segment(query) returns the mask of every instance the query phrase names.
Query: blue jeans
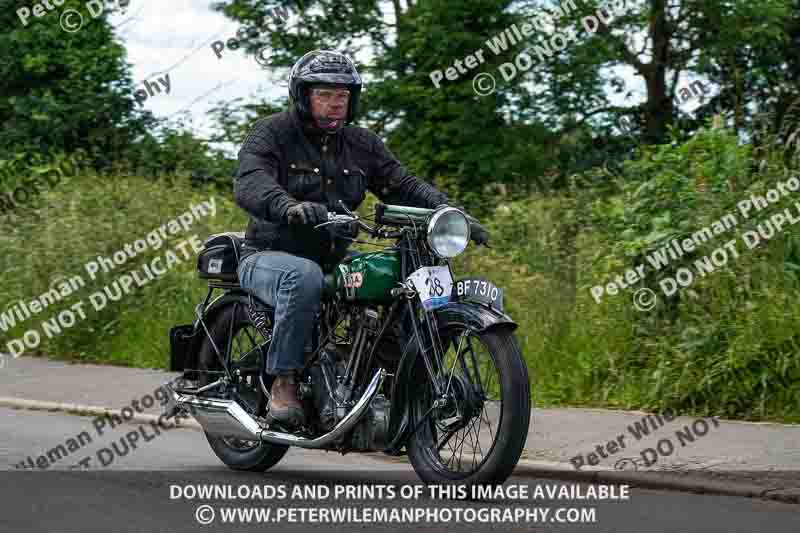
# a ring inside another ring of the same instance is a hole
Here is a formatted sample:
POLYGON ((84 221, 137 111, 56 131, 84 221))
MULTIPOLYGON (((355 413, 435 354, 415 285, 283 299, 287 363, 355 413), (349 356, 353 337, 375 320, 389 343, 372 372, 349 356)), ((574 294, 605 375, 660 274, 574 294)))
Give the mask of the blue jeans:
POLYGON ((273 335, 267 355, 266 372, 273 375, 287 374, 303 368, 305 361, 304 347, 310 339, 316 314, 319 310, 323 286, 323 272, 319 265, 311 260, 280 251, 267 250, 255 253, 246 257, 240 264, 238 270, 240 285, 247 291, 275 309, 275 317, 273 335))

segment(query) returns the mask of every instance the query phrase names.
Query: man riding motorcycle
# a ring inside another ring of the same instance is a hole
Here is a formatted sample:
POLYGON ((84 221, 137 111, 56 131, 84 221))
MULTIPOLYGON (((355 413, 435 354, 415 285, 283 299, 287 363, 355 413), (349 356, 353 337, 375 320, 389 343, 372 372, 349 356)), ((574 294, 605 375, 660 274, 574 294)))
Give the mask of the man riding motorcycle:
MULTIPOLYGON (((303 419, 302 405, 298 399, 295 375, 304 365, 304 348, 313 330, 315 315, 319 311, 324 273, 344 257, 357 229, 342 235, 340 229, 314 229, 315 225, 328 221, 328 212, 336 211, 340 200, 352 211, 356 210, 369 190, 385 203, 430 208, 450 203, 446 195, 413 175, 401 165, 376 134, 366 129, 351 125, 357 114, 362 81, 353 63, 346 55, 332 51, 316 50, 303 55, 292 68, 289 80, 290 109, 259 120, 246 138, 238 155, 239 165, 234 190, 236 203, 251 215, 238 272, 241 287, 275 309, 272 339, 267 356, 266 373, 277 376, 272 386, 269 413, 274 420, 291 425, 298 425, 303 419)), ((478 244, 487 244, 489 236, 485 229, 473 221, 471 228, 472 239, 478 244)))

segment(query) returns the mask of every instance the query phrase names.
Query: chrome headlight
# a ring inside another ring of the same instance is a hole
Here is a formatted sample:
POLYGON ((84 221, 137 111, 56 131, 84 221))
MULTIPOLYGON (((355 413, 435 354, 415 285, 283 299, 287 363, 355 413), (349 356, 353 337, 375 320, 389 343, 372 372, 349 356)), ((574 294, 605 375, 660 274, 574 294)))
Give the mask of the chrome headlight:
POLYGON ((428 226, 427 241, 432 251, 438 256, 444 258, 452 258, 462 253, 468 245, 470 237, 470 225, 464 213, 454 207, 446 207, 433 214, 428 226))

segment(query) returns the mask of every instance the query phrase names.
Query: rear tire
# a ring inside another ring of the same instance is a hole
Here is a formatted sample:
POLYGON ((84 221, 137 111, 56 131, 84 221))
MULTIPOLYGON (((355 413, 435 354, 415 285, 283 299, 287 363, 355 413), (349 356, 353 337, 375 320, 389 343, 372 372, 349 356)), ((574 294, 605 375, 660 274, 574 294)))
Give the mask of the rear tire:
MULTIPOLYGON (((529 375, 520 348, 513 333, 507 329, 494 329, 478 333, 472 333, 469 340, 478 339, 488 349, 499 379, 498 388, 501 395, 500 416, 497 432, 488 451, 481 449, 480 454, 472 453, 473 457, 480 457, 481 461, 468 472, 455 472, 447 469, 456 451, 451 452, 447 465, 436 442, 444 439, 447 432, 440 429, 429 418, 410 439, 407 446, 409 459, 416 472, 423 482, 431 484, 500 485, 511 475, 521 456, 528 435, 531 409, 529 375)), ((427 372, 423 364, 414 373, 425 380, 417 389, 411 408, 411 428, 415 427, 432 405, 432 389, 427 372)), ((473 424, 471 428, 477 444, 481 441, 481 425, 477 424, 477 433, 473 424)), ((482 402, 481 412, 469 420, 483 422, 486 411, 482 402)), ((442 339, 450 338, 461 331, 441 331, 442 339)), ((470 434, 469 425, 463 430, 465 435, 470 434)), ((464 436, 461 441, 463 447, 468 437, 464 436)), ((457 462, 459 469, 462 465, 460 456, 457 462)), ((492 388, 490 381, 485 388, 492 388)), ((485 389, 482 383, 480 389, 485 389)))
MULTIPOLYGON (((278 445, 262 441, 258 443, 251 441, 238 441, 229 437, 214 435, 204 432, 212 449, 219 459, 231 469, 247 471, 262 472, 272 467, 280 461, 288 450, 289 446, 278 445), (244 446, 238 444, 251 443, 244 446)), ((248 314, 243 304, 231 302, 216 313, 208 327, 215 344, 225 356, 228 345, 228 340, 234 309, 236 313, 233 329, 232 355, 228 354, 226 358, 235 360, 237 353, 236 336, 242 336, 242 342, 254 339, 260 343, 264 340, 252 325, 248 314)), ((203 370, 221 371, 222 367, 211 343, 206 335, 203 342, 198 356, 199 368, 203 370)), ((253 393, 259 407, 259 416, 263 416, 266 403, 257 381, 253 393)), ((201 374, 200 385, 205 385, 214 381, 221 374, 201 374)), ((271 381, 264 384, 267 388, 271 387, 271 381)), ((264 352, 269 347, 267 343, 264 352)))

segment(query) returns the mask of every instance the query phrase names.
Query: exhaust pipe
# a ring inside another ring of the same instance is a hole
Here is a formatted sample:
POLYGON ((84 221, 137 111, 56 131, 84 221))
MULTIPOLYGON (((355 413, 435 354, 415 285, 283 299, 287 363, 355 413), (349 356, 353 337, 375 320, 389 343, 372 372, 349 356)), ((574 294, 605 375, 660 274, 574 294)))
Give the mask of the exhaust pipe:
POLYGON ((262 430, 261 439, 271 443, 314 449, 320 449, 325 447, 337 440, 352 429, 359 421, 365 413, 381 386, 386 376, 386 371, 382 368, 376 371, 365 392, 353 408, 329 433, 313 439, 301 437, 290 434, 268 430, 262 430))
POLYGON ((259 440, 259 434, 262 428, 241 406, 232 400, 199 398, 191 394, 181 393, 174 390, 169 382, 162 385, 167 391, 168 401, 165 407, 165 418, 168 418, 181 411, 189 412, 209 434, 231 436, 245 440, 259 440))
POLYGON ((262 428, 239 404, 232 400, 209 399, 176 392, 169 383, 163 385, 167 390, 169 399, 165 409, 166 414, 182 410, 190 412, 204 429, 210 434, 231 436, 245 440, 260 440, 272 443, 312 449, 322 449, 334 442, 353 429, 366 412, 370 404, 380 389, 386 376, 386 371, 382 368, 376 371, 365 392, 353 408, 329 433, 313 439, 262 428))

